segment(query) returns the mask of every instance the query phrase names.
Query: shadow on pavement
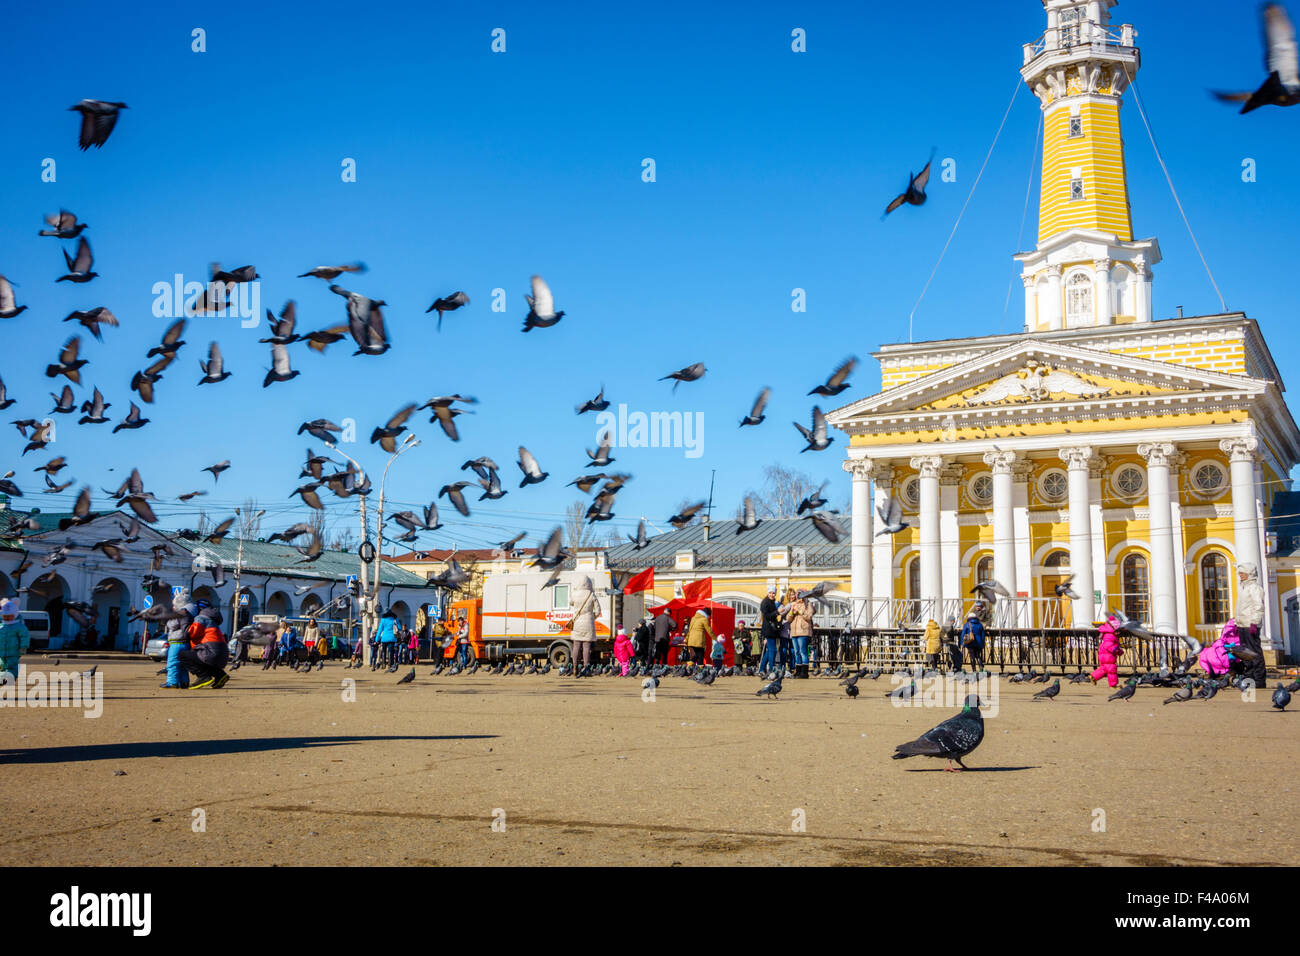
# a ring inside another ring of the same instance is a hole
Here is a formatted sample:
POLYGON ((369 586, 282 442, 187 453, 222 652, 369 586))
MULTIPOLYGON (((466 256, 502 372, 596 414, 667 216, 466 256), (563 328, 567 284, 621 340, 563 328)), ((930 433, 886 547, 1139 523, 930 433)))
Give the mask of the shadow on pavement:
POLYGON ((219 755, 342 745, 369 742, 400 741, 431 741, 495 739, 497 735, 404 736, 322 736, 318 737, 242 738, 219 740, 199 740, 153 741, 30 749, 0 748, 0 764, 39 764, 114 759, 118 760, 149 757, 177 757, 219 755))

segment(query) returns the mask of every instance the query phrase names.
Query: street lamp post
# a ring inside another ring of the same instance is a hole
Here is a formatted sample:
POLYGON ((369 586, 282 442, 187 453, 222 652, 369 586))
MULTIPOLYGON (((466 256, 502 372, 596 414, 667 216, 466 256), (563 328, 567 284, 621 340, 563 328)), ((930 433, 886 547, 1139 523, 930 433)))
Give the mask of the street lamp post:
MULTIPOLYGON (((359 596, 361 601, 362 627, 359 637, 362 647, 362 667, 371 663, 369 639, 376 626, 376 605, 382 569, 383 517, 385 489, 388 472, 395 460, 408 450, 420 444, 420 440, 409 432, 402 445, 393 453, 385 467, 381 482, 377 519, 377 540, 375 578, 373 589, 369 582, 368 566, 364 558, 360 560, 359 577, 359 596)), ((355 459, 340 450, 334 443, 325 442, 326 446, 346 459, 356 468, 358 475, 357 484, 363 488, 367 481, 364 469, 355 459)), ((361 494, 359 505, 362 545, 369 541, 369 533, 367 517, 367 494, 361 494)))

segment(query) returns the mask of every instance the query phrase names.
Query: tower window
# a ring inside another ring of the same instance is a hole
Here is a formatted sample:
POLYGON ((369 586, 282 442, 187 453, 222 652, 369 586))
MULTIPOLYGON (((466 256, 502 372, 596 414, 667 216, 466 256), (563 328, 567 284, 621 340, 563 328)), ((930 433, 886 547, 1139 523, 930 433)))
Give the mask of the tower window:
POLYGON ((1092 289, 1092 282, 1085 273, 1074 273, 1067 282, 1066 301, 1067 327, 1072 328, 1092 324, 1094 317, 1092 289))
POLYGON ((1070 182, 1070 197, 1072 201, 1084 200, 1085 196, 1084 183, 1082 178, 1073 178, 1070 182))
POLYGON ((1083 134, 1082 116, 1071 116, 1069 122, 1069 137, 1074 138, 1081 137, 1083 134))

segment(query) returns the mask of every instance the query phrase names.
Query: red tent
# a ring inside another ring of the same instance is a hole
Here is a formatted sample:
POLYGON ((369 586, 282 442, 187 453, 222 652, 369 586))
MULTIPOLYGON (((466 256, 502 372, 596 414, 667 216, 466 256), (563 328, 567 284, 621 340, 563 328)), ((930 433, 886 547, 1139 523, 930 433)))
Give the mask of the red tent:
MULTIPOLYGON (((674 622, 674 632, 681 630, 697 610, 703 609, 709 612, 712 628, 715 634, 722 636, 726 650, 723 662, 724 666, 733 666, 735 661, 734 648, 732 637, 735 627, 735 610, 729 606, 717 603, 709 599, 691 602, 683 598, 678 598, 664 605, 647 609, 651 614, 657 616, 663 613, 668 613, 674 622)), ((683 645, 673 644, 670 648, 668 659, 670 665, 676 664, 683 645)), ((712 648, 705 648, 705 658, 709 657, 712 648)))

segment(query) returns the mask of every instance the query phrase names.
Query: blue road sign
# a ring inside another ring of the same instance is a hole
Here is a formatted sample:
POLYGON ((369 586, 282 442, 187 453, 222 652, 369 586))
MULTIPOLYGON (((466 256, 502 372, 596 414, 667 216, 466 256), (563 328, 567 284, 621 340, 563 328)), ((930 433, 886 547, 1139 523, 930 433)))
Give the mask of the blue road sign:
POLYGON ((244 593, 239 595, 239 606, 248 606, 250 603, 250 595, 248 594, 244 593))
POLYGON ((171 589, 171 593, 173 600, 181 596, 185 590, 185 588, 178 586, 173 586, 171 589))
POLYGON ((153 605, 153 600, 152 595, 146 594, 143 599, 143 606, 145 610, 150 609, 153 605))
POLYGON ((345 580, 346 586, 350 587, 354 585, 357 581, 359 575, 353 574, 347 575, 345 580))
POLYGON ((442 608, 437 605, 431 605, 430 610, 431 616, 433 620, 438 621, 442 619, 443 613, 442 608))

